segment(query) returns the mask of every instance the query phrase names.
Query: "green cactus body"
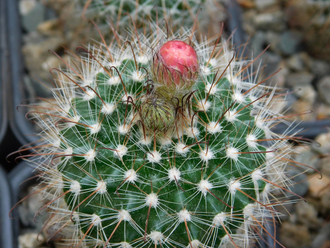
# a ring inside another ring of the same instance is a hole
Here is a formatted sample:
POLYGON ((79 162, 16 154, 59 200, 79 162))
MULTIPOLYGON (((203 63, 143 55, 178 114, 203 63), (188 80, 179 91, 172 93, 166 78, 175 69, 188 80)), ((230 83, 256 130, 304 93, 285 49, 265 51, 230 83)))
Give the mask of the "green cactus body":
MULTIPOLYGON (((274 89, 256 84, 251 80, 243 80, 241 75, 247 63, 233 59, 234 54, 224 43, 210 46, 211 41, 200 44, 192 37, 192 45, 197 53, 200 68, 195 84, 190 92, 165 99, 169 107, 167 113, 161 112, 160 117, 168 116, 166 129, 160 123, 150 128, 147 123, 145 114, 145 98, 157 97, 157 84, 152 75, 152 61, 155 51, 166 41, 166 34, 156 26, 154 30, 149 36, 130 37, 130 43, 124 42, 120 45, 90 47, 89 52, 81 60, 81 69, 75 69, 71 65, 65 73, 59 73, 56 81, 59 87, 53 90, 56 101, 54 108, 33 118, 43 130, 41 135, 45 138, 46 146, 40 153, 43 160, 39 168, 45 172, 43 179, 49 186, 44 193, 50 201, 47 207, 56 217, 52 222, 64 229, 71 227, 73 235, 66 240, 76 246, 99 247, 221 247, 230 242, 237 247, 248 247, 257 236, 251 227, 260 226, 266 218, 274 216, 272 209, 273 199, 269 195, 289 182, 283 173, 286 163, 280 159, 286 156, 290 148, 283 137, 271 132, 270 127, 283 119, 272 105, 283 102, 274 89)), ((189 31, 180 31, 167 39, 188 41, 189 31)))

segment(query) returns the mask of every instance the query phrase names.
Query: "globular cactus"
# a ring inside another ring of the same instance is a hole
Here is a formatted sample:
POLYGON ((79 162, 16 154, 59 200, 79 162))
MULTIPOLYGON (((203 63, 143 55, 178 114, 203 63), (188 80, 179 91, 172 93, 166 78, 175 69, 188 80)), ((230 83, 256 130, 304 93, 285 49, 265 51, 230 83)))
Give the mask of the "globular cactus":
POLYGON ((276 216, 273 206, 281 204, 282 199, 279 193, 285 193, 290 182, 284 173, 292 146, 287 142, 293 136, 273 133, 271 127, 281 122, 289 124, 279 110, 285 95, 270 86, 265 86, 251 70, 252 61, 240 61, 229 48, 228 42, 219 38, 198 43, 191 30, 165 31, 156 25, 151 25, 152 30, 148 35, 133 33, 108 45, 104 43, 88 47, 85 54, 79 61, 69 62, 65 71, 57 70, 55 82, 58 86, 52 90, 55 101, 46 100, 48 107, 38 103, 28 115, 42 130, 40 134, 44 143, 35 147, 34 162, 41 173, 43 196, 49 201, 41 210, 48 209, 51 213, 50 221, 45 225, 55 227, 54 235, 62 233, 64 243, 77 247, 189 247, 226 247, 229 243, 235 247, 248 247, 265 231, 263 224, 276 216))

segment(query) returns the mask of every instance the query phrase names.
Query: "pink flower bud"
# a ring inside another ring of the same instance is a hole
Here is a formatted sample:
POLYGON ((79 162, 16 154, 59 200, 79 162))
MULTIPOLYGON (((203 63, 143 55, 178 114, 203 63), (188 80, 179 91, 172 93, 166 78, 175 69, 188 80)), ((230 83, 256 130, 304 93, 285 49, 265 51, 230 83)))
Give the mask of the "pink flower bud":
POLYGON ((177 88, 184 88, 189 89, 194 83, 198 76, 199 69, 199 65, 197 56, 196 52, 193 47, 182 41, 168 41, 161 47, 157 53, 154 58, 154 75, 156 79, 158 84, 169 86, 173 85, 177 88))

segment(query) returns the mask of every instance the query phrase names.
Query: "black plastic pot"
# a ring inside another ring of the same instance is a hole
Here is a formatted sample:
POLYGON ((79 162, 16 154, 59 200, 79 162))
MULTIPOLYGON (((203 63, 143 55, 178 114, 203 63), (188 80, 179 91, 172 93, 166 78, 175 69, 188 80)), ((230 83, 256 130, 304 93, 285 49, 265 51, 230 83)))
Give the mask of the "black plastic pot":
MULTIPOLYGON (((31 181, 26 181, 23 185, 22 183, 33 176, 33 169, 29 163, 24 161, 20 163, 8 174, 8 179, 10 183, 11 189, 12 195, 11 193, 12 199, 12 206, 13 206, 20 200, 22 196, 20 192, 21 192, 22 187, 27 187, 30 183, 31 185, 31 181)), ((18 240, 20 228, 20 224, 18 216, 17 209, 12 210, 12 216, 15 218, 12 220, 13 224, 12 230, 13 236, 12 234, 13 240, 13 244, 12 248, 14 248, 18 247, 18 240)), ((12 247, 6 246, 4 246, 10 248, 12 247)), ((7 215, 8 217, 8 212, 7 215)))
POLYGON ((0 144, 5 134, 7 127, 7 119, 6 98, 6 91, 5 86, 8 81, 7 73, 8 71, 8 65, 7 61, 8 57, 7 45, 5 33, 6 27, 6 21, 4 13, 5 11, 4 5, 5 5, 4 1, 1 1, 0 4, 0 144))
POLYGON ((18 112, 16 107, 20 105, 27 99, 27 95, 24 88, 23 79, 24 71, 23 58, 21 53, 22 43, 22 31, 20 17, 18 9, 18 0, 2 0, 6 3, 7 29, 9 60, 9 72, 11 80, 10 86, 8 89, 7 93, 10 98, 8 102, 10 111, 9 112, 9 120, 11 129, 16 137, 22 145, 36 141, 37 137, 33 136, 34 132, 32 123, 25 118, 25 114, 28 110, 22 106, 18 112))
MULTIPOLYGON (((318 121, 305 121, 300 123, 296 126, 290 130, 289 134, 299 133, 298 137, 299 136, 303 136, 305 138, 307 138, 312 139, 319 135, 319 134, 328 132, 330 127, 330 120, 320 120, 318 121)), ((272 130, 277 133, 282 133, 287 132, 287 126, 283 124, 279 124, 272 130)))
MULTIPOLYGON (((6 90, 5 87, 8 82, 7 74, 8 70, 7 55, 8 55, 6 38, 5 34, 6 32, 6 28, 5 1, 0 1, 0 150, 1 148, 1 144, 5 135, 7 128, 6 90)), ((0 247, 6 247, 13 248, 13 224, 10 219, 8 214, 12 205, 11 190, 7 176, 7 174, 0 163, 0 247)))
POLYGON ((14 239, 15 235, 13 235, 13 222, 9 217, 9 212, 12 206, 12 197, 11 199, 12 193, 11 188, 8 180, 7 177, 6 173, 0 165, 0 247, 3 248, 11 248, 18 247, 14 245, 14 239))

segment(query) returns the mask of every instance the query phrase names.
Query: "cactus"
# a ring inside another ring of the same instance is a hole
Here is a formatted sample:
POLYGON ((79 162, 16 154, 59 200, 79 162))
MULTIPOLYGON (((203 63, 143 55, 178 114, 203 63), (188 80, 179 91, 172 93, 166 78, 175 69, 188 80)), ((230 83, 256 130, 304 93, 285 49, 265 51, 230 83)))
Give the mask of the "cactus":
POLYGON ((281 204, 275 194, 286 192, 290 181, 284 173, 292 146, 286 141, 293 136, 272 133, 271 127, 281 122, 288 124, 277 106, 283 103, 283 95, 277 89, 267 86, 248 70, 253 61, 241 61, 229 47, 228 42, 219 37, 199 43, 193 35, 193 30, 165 31, 153 24, 148 35, 133 33, 125 38, 119 38, 108 47, 105 42, 85 49, 86 53, 78 62, 69 62, 65 71, 57 70, 55 82, 57 86, 52 90, 55 101, 46 100, 51 107, 36 104, 28 116, 39 125, 44 143, 35 147, 34 162, 41 173, 43 187, 40 191, 48 201, 40 211, 47 209, 52 213, 50 220, 46 225, 55 228, 55 234, 62 233, 63 241, 75 247, 225 247, 227 243, 237 247, 249 247, 264 230, 263 224, 276 216, 273 206, 281 204), (170 56, 178 52, 184 46, 181 56, 170 56))

